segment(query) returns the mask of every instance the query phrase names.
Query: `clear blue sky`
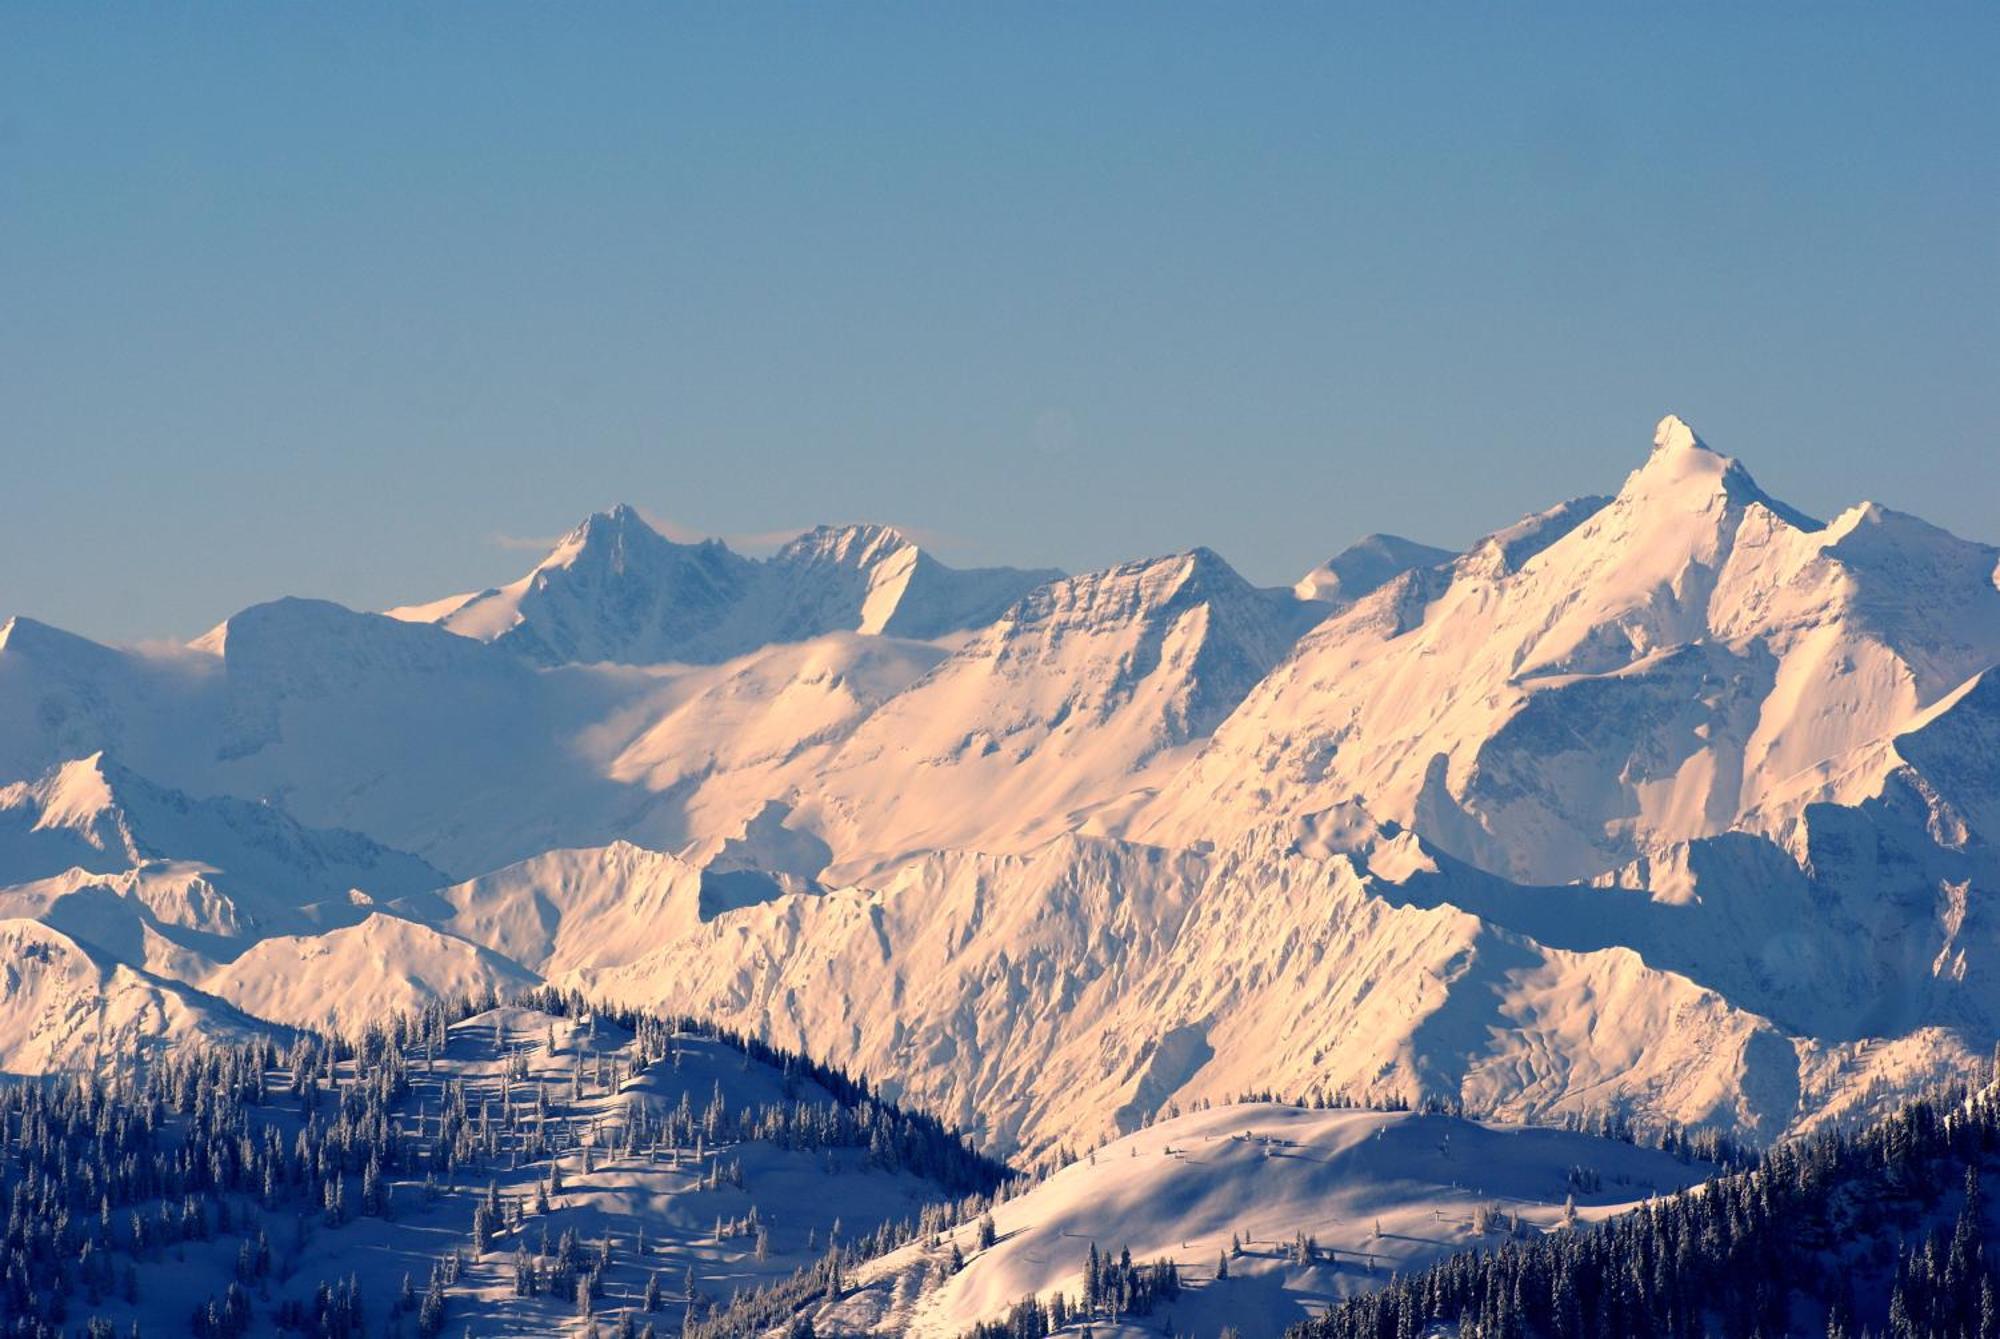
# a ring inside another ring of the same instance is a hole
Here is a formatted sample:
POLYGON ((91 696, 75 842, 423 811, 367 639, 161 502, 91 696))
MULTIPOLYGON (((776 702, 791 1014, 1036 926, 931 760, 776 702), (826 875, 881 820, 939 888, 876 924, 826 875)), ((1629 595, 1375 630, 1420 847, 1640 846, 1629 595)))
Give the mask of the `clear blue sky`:
POLYGON ((1984 539, 2000 539, 2000 5, 1010 6, 15 5, 0 7, 0 614, 15 610, 112 640, 192 634, 248 602, 294 592, 370 608, 510 579, 535 556, 518 546, 622 499, 699 532, 756 533, 828 520, 887 519, 935 537, 946 559, 1087 567, 1206 542, 1258 581, 1283 581, 1374 528, 1454 545, 1562 496, 1610 488, 1643 456, 1655 417, 1675 409, 1782 498, 1825 513, 1865 495, 1984 539))

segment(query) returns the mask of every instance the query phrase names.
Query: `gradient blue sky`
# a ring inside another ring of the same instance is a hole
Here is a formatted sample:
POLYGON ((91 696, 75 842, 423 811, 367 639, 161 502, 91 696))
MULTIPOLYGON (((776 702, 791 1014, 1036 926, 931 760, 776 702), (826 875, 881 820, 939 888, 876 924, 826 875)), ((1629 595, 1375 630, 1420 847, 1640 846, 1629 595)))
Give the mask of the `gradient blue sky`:
POLYGON ((0 606, 109 639, 190 635, 246 603, 294 592, 370 608, 511 579, 535 557, 519 547, 622 499, 695 531, 750 535, 825 520, 886 519, 932 537, 947 560, 1091 566, 1206 542, 1260 582, 1284 581, 1373 528, 1454 546, 1562 496, 1611 488, 1644 454, 1654 418, 1675 409, 1787 500, 1826 513, 1865 495, 1984 539, 2000 539, 1995 397, 2000 371, 2000 5, 1559 6, 1515 3, 1480 7, 989 6, 8 5, 0 9, 0 606))

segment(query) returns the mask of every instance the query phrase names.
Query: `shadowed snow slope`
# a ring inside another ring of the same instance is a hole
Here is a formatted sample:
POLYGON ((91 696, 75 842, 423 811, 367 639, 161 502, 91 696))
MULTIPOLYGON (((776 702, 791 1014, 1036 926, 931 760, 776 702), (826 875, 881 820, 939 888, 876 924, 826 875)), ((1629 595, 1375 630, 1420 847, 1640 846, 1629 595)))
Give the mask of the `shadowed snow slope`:
POLYGON ((0 754, 21 780, 100 751, 158 784, 194 795, 228 795, 271 804, 314 826, 356 829, 385 846, 414 852, 445 871, 472 874, 555 846, 610 840, 622 825, 644 826, 644 808, 584 751, 582 735, 660 686, 642 674, 561 670, 539 674, 506 654, 431 627, 353 612, 327 602, 288 599, 253 607, 224 622, 183 654, 163 656, 103 648, 16 620, 0 645, 0 754))

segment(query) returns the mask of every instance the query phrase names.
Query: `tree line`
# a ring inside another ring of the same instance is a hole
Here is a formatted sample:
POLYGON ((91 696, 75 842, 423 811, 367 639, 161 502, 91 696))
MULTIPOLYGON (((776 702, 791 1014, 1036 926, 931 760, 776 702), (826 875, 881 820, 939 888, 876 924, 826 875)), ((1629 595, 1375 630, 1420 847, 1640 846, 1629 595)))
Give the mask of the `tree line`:
POLYGON ((1993 1088, 1960 1083, 1924 1094, 1871 1126, 1820 1133, 1774 1147, 1747 1168, 1647 1203, 1592 1228, 1575 1228, 1449 1258, 1293 1327, 1289 1339, 1410 1339, 1449 1324, 1465 1339, 1611 1339, 1628 1335, 1766 1337, 1816 1332, 1832 1339, 1944 1337, 1950 1339, 2000 1339, 1990 1207, 1980 1182, 2000 1156, 2000 1099, 1993 1088))

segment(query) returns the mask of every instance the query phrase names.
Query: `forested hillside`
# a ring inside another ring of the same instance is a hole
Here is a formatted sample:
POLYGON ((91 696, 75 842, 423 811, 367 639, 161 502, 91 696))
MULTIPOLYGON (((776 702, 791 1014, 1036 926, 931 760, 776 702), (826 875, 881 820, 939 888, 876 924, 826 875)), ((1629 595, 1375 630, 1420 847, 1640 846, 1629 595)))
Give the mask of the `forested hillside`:
POLYGON ((1752 1168, 1646 1204, 1595 1228, 1568 1230, 1446 1260, 1293 1328, 1292 1339, 1408 1339, 1447 1327, 1466 1339, 1560 1339, 1632 1336, 1887 1336, 1891 1338, 2000 1336, 2000 1280, 1996 1280, 1994 1195, 2000 1183, 2000 1095, 1991 1084, 1947 1087, 1913 1101, 1893 1115, 1859 1130, 1826 1133, 1773 1148, 1752 1168))
POLYGON ((63 1076, 0 1088, 0 1191, 8 1205, 0 1275, 0 1320, 9 1336, 193 1334, 211 1339, 275 1331, 325 1336, 594 1331, 600 1318, 618 1331, 738 1333, 803 1283, 837 1290, 843 1270, 958 1212, 952 1199, 992 1191, 1005 1173, 929 1116, 900 1110, 839 1071, 690 1020, 585 1010, 580 1001, 545 991, 521 1004, 462 999, 370 1025, 352 1040, 306 1034, 169 1054, 136 1074, 63 1076))

